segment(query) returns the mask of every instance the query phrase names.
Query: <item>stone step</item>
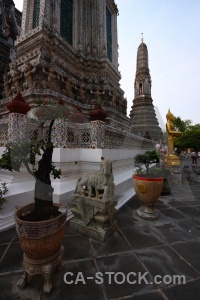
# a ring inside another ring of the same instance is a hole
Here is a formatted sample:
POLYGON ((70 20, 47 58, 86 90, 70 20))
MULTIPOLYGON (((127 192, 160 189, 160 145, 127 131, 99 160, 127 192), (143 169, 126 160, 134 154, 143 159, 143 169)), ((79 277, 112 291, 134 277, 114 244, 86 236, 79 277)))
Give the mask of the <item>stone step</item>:
POLYGON ((11 172, 1 169, 0 170, 0 183, 7 183, 7 184, 13 181, 13 174, 11 172))

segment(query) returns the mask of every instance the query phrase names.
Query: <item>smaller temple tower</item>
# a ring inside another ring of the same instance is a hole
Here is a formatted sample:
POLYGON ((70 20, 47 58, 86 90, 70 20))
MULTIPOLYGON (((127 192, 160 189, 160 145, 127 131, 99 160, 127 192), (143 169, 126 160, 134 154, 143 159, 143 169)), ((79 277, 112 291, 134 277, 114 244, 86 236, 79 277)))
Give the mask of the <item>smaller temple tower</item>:
POLYGON ((130 113, 131 121, 131 133, 150 139, 157 141, 161 140, 163 138, 161 129, 159 126, 156 116, 153 104, 153 101, 151 97, 151 78, 148 63, 148 50, 146 45, 143 41, 143 35, 142 37, 141 44, 139 45, 137 53, 137 65, 135 81, 134 88, 135 92, 135 96, 133 102, 132 109, 130 113))

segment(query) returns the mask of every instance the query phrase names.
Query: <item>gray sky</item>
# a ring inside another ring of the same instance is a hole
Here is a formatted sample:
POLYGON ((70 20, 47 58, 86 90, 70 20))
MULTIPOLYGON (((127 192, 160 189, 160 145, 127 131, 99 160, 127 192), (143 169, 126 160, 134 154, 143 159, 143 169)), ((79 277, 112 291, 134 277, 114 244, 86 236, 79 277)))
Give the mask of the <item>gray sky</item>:
MULTIPOLYGON (((152 82, 152 96, 154 105, 159 112, 160 118, 166 124, 166 114, 169 108, 175 116, 180 116, 183 120, 190 119, 195 123, 200 123, 200 103, 199 99, 200 79, 200 37, 199 33, 200 23, 200 0, 115 0, 119 10, 118 23, 119 64, 119 70, 122 76, 120 83, 123 90, 128 101, 128 116, 129 114, 134 96, 134 84, 136 68, 136 61, 137 49, 141 41, 141 32, 144 36, 144 41, 148 47, 149 61, 149 65, 152 82)), ((14 0, 16 8, 22 11, 23 0, 14 0)))
POLYGON ((200 0, 115 0, 119 10, 118 25, 119 63, 119 69, 122 75, 121 86, 124 91, 129 103, 129 111, 134 95, 134 84, 136 68, 136 61, 137 49, 141 41, 141 33, 144 33, 144 41, 148 47, 149 61, 149 65, 152 82, 152 94, 153 102, 159 111, 164 123, 166 123, 166 114, 169 108, 175 116, 180 116, 183 120, 190 119, 195 123, 200 123, 200 103, 199 99, 200 79, 200 36, 199 32, 200 24, 200 0))

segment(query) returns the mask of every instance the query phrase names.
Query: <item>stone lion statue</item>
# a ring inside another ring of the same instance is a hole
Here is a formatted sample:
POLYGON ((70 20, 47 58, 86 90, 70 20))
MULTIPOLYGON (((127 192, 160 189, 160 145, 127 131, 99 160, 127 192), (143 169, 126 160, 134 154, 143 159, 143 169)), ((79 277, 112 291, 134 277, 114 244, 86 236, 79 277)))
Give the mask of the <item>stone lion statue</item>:
POLYGON ((78 179, 74 193, 78 193, 86 195, 89 197, 102 198, 106 198, 110 197, 115 194, 114 193, 114 178, 112 172, 112 162, 108 159, 101 157, 102 163, 102 170, 93 173, 85 174, 81 177, 78 179))

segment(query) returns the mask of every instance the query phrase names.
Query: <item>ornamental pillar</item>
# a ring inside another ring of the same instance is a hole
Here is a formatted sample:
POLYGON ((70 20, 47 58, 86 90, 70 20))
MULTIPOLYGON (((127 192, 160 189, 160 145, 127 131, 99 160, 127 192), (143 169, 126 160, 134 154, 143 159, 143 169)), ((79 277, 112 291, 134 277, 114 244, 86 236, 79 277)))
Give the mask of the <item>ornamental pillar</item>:
POLYGON ((17 142, 26 140, 28 137, 27 114, 26 116, 27 113, 31 108, 25 101, 22 96, 20 92, 19 92, 15 98, 11 101, 7 103, 6 104, 6 108, 7 107, 9 111, 8 124, 8 141, 11 142, 17 143, 17 142))
POLYGON ((59 106, 62 106, 62 110, 61 111, 62 117, 55 119, 52 129, 52 134, 51 139, 55 147, 59 147, 58 148, 66 146, 67 140, 67 122, 69 118, 70 114, 70 111, 64 105, 63 99, 60 96, 57 101, 59 106))
POLYGON ((63 119, 59 118, 55 120, 54 123, 52 130, 52 141, 55 147, 59 148, 65 146, 67 141, 65 140, 67 139, 66 132, 66 123, 63 119))
POLYGON ((94 148, 104 148, 105 142, 105 120, 107 116, 107 113, 106 113, 100 106, 96 107, 88 113, 91 119, 91 147, 94 148))

